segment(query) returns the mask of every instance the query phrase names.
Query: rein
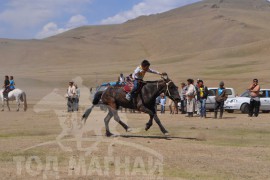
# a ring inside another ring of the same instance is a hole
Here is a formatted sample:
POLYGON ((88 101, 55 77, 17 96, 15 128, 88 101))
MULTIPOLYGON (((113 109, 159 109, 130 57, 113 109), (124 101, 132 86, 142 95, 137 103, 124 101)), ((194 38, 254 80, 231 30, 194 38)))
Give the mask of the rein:
MULTIPOLYGON (((171 80, 168 82, 166 82, 166 89, 165 94, 169 93, 168 94, 168 96, 175 101, 175 100, 171 95, 171 94, 169 90, 169 84, 173 82, 171 80)), ((157 90, 159 87, 159 82, 161 81, 157 81, 157 90)))

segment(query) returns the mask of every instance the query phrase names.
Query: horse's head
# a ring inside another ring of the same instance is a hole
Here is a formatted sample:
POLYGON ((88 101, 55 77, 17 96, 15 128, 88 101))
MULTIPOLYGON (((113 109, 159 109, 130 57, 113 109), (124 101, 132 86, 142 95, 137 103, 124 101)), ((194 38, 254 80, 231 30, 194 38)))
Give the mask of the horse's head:
POLYGON ((169 97, 171 99, 176 102, 179 102, 181 100, 180 97, 179 93, 178 88, 170 78, 169 78, 167 73, 162 73, 162 78, 166 85, 165 88, 166 88, 165 91, 165 95, 169 97))

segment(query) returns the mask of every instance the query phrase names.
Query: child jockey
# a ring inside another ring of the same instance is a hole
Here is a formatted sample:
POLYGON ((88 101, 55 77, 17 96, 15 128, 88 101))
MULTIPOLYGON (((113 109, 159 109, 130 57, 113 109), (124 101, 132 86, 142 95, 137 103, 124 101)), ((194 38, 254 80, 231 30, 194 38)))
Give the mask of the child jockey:
POLYGON ((160 75, 162 75, 163 74, 159 72, 151 69, 149 68, 150 66, 150 64, 148 60, 143 60, 140 66, 138 66, 135 70, 133 74, 134 84, 134 86, 131 92, 126 95, 126 99, 130 101, 134 96, 135 92, 137 91, 139 87, 139 83, 143 81, 144 76, 146 72, 152 73, 160 75))

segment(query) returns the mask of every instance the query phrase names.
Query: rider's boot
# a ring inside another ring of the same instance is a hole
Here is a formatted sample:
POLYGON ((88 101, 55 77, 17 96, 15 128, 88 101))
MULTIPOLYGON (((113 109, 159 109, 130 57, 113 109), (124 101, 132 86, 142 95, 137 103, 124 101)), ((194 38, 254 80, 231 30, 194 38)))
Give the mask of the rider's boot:
POLYGON ((7 100, 8 98, 8 94, 4 92, 3 95, 4 100, 7 100))
POLYGON ((131 99, 131 94, 129 93, 126 94, 126 98, 129 102, 131 99))

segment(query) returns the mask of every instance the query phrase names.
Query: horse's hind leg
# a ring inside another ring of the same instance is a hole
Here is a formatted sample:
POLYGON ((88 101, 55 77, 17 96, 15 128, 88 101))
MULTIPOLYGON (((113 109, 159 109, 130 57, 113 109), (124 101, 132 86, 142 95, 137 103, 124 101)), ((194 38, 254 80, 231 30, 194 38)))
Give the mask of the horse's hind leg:
POLYGON ((108 137, 114 135, 110 132, 109 127, 109 122, 112 117, 113 117, 113 113, 109 110, 108 114, 107 115, 104 119, 105 126, 106 130, 106 136, 108 137))
POLYGON ((113 109, 112 111, 114 116, 115 121, 116 121, 128 132, 132 131, 130 130, 132 129, 127 126, 129 125, 127 125, 122 121, 121 120, 118 114, 118 111, 113 109))

